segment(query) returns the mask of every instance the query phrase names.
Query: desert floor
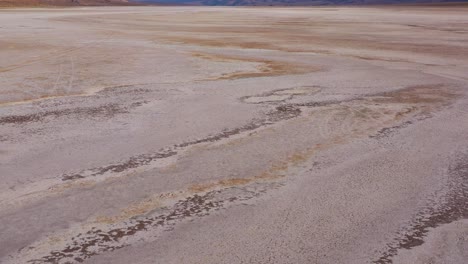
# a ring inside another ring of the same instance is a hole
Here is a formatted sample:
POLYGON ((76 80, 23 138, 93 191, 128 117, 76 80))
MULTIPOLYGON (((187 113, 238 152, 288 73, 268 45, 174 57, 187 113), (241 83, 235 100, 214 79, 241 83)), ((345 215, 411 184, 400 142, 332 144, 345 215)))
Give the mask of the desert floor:
POLYGON ((339 8, 222 8, 194 7, 116 7, 52 9, 0 9, 0 263, 203 263, 468 263, 468 7, 407 7, 339 8))

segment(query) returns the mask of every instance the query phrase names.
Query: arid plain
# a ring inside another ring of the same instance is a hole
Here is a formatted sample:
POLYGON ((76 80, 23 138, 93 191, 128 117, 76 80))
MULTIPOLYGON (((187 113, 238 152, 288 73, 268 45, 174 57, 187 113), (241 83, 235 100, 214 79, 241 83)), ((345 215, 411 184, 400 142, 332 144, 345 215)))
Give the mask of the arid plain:
POLYGON ((0 263, 239 263, 468 263, 468 6, 401 7, 321 8, 106 7, 37 9, 0 9, 0 263))

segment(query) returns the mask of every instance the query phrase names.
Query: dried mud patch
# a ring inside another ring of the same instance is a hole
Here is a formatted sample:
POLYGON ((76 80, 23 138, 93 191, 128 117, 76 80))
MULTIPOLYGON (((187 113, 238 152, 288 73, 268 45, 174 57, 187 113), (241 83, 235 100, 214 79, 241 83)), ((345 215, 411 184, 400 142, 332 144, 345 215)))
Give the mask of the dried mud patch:
POLYGON ((233 47, 245 49, 256 49, 279 50, 283 50, 283 48, 277 45, 270 43, 262 41, 249 41, 245 39, 240 40, 240 38, 235 38, 213 39, 194 37, 170 36, 162 36, 166 41, 172 43, 178 43, 190 45, 194 45, 212 47, 233 47))
POLYGON ((228 80, 248 78, 262 77, 286 75, 302 74, 320 71, 323 70, 319 67, 306 65, 296 63, 264 59, 258 58, 252 58, 232 56, 216 54, 200 53, 192 53, 192 56, 203 59, 215 61, 220 62, 233 62, 237 61, 246 62, 256 63, 261 64, 256 67, 256 71, 238 71, 224 74, 219 77, 205 79, 208 80, 228 80))
POLYGON ((458 97, 462 95, 462 92, 458 89, 448 88, 441 84, 436 85, 418 86, 413 86, 403 89, 387 93, 380 94, 376 97, 369 99, 372 103, 392 105, 406 105, 408 106, 405 111, 399 112, 395 117, 396 121, 401 120, 408 116, 413 116, 413 119, 404 121, 394 126, 381 128, 376 134, 369 136, 372 138, 380 139, 381 138, 387 137, 399 130, 407 127, 417 122, 433 117, 433 113, 450 104, 458 97))
POLYGON ((8 124, 19 125, 26 123, 36 122, 40 122, 44 121, 49 118, 57 119, 58 118, 64 117, 83 118, 109 118, 113 117, 118 114, 129 113, 127 109, 119 105, 120 104, 111 103, 109 104, 103 105, 96 107, 82 107, 66 109, 46 111, 36 113, 21 115, 12 115, 0 117, 0 124, 4 125, 8 124))
MULTIPOLYGON (((171 157, 184 152, 188 148, 195 145, 211 143, 230 138, 234 136, 301 116, 303 110, 319 108, 315 111, 326 113, 321 127, 330 127, 335 132, 342 130, 344 135, 358 131, 365 132, 365 126, 361 127, 365 122, 373 122, 372 128, 380 126, 370 137, 381 138, 401 128, 408 126, 426 118, 434 111, 440 107, 449 104, 459 93, 453 90, 440 86, 415 86, 388 93, 381 93, 347 100, 300 103, 288 103, 287 100, 300 96, 312 95, 320 91, 321 87, 300 87, 277 90, 267 93, 239 98, 246 103, 263 103, 275 107, 270 112, 266 113, 264 117, 254 120, 243 126, 225 130, 213 135, 177 144, 155 152, 132 157, 122 162, 106 166, 89 169, 80 172, 64 175, 60 178, 64 181, 100 176, 109 173, 119 173, 171 157), (391 118, 383 123, 377 120, 383 120, 383 116, 391 118), (388 123, 397 125, 385 127, 388 123), (404 120, 411 117, 414 119, 404 120)), ((321 133, 326 136, 332 130, 321 133)))
POLYGON ((62 180, 66 181, 86 178, 89 177, 94 177, 108 173, 119 173, 131 169, 146 165, 156 160, 163 159, 173 156, 177 154, 177 152, 170 150, 162 150, 155 153, 141 155, 132 157, 124 162, 96 168, 83 171, 79 173, 69 174, 62 175, 62 180))
POLYGON ((423 244, 425 238, 431 230, 439 226, 464 219, 468 219, 468 152, 467 151, 455 157, 452 165, 448 168, 449 181, 447 187, 448 190, 444 196, 439 199, 439 201, 433 204, 429 204, 419 212, 409 224, 400 232, 395 240, 387 245, 387 249, 383 252, 381 256, 372 263, 383 264, 393 263, 392 258, 397 255, 400 249, 405 249, 409 250, 423 244))
MULTIPOLYGON (((20 125, 37 122, 47 122, 47 121, 61 118, 80 119, 94 119, 98 120, 103 119, 109 119, 121 114, 128 114, 133 109, 150 102, 148 100, 144 100, 144 93, 148 92, 143 89, 133 89, 136 91, 128 91, 120 92, 125 96, 129 95, 134 96, 128 104, 118 103, 107 103, 96 106, 84 106, 63 108, 67 107, 65 103, 55 100, 51 100, 36 102, 34 105, 37 110, 32 113, 17 115, 10 115, 0 116, 0 125, 20 125), (60 108, 53 110, 42 110, 48 108, 60 108)), ((45 97, 40 99, 53 99, 61 96, 54 96, 49 98, 45 97)), ((73 104, 82 104, 79 100, 73 100, 73 104)), ((97 95, 104 97, 108 95, 97 95)))
MULTIPOLYGON (((23 254, 20 259, 30 258, 24 262, 36 264, 43 263, 78 263, 102 253, 116 250, 129 245, 134 245, 139 243, 157 240, 160 233, 173 230, 177 224, 183 222, 198 218, 205 217, 218 211, 226 209, 231 206, 238 205, 248 202, 265 194, 270 190, 279 188, 283 184, 276 182, 257 182, 246 185, 242 182, 231 182, 232 186, 191 195, 177 201, 172 205, 158 209, 151 213, 134 217, 123 222, 102 226, 93 226, 88 228, 64 241, 54 241, 56 249, 47 253, 34 250, 39 250, 42 246, 32 247, 25 250, 28 256, 35 256, 39 255, 41 257, 28 257, 23 254), (63 246, 57 246, 58 243, 63 246)), ((46 240, 41 243, 48 243, 46 240)), ((49 244, 46 248, 52 247, 49 244)))
POLYGON ((278 122, 296 117, 301 113, 300 109, 292 106, 282 105, 283 106, 278 106, 272 111, 266 114, 264 118, 255 120, 241 127, 226 130, 214 135, 203 138, 185 142, 166 148, 160 150, 153 153, 143 154, 131 157, 127 160, 114 164, 85 170, 75 173, 66 174, 61 176, 62 181, 76 180, 91 177, 101 176, 110 173, 119 173, 169 158, 183 152, 187 148, 195 145, 214 142, 234 136, 239 134, 257 129, 261 127, 273 124, 278 122))
MULTIPOLYGON (((458 94, 450 89, 440 86, 434 87, 418 86, 402 89, 394 92, 364 96, 360 98, 338 101, 300 103, 302 104, 267 102, 274 108, 263 117, 241 127, 226 130, 214 135, 178 144, 154 153, 132 157, 124 162, 83 171, 78 173, 62 176, 62 181, 80 180, 84 178, 124 172, 139 167, 180 154, 187 148, 194 145, 219 141, 246 132, 298 117, 308 109, 323 114, 324 118, 329 118, 327 111, 331 114, 334 123, 330 123, 332 128, 331 133, 324 133, 327 138, 320 144, 293 153, 285 159, 273 163, 270 168, 255 176, 244 178, 223 179, 215 182, 193 184, 184 191, 161 197, 151 197, 137 204, 123 210, 122 214, 114 217, 100 217, 83 231, 68 238, 64 238, 53 246, 54 250, 50 251, 50 245, 25 250, 24 256, 29 256, 29 263, 81 262, 95 255, 132 245, 157 239, 159 232, 172 230, 180 222, 209 215, 232 205, 241 204, 279 187, 283 184, 281 180, 291 168, 302 163, 319 151, 348 142, 350 140, 376 131, 387 123, 404 126, 403 118, 411 118, 422 112, 435 111, 440 106, 446 105, 458 94), (337 126, 342 124, 351 113, 352 126, 342 131, 338 131, 337 126), (166 203, 166 198, 179 200, 171 205, 166 203)), ((412 227, 413 233, 408 233, 387 251, 376 263, 387 263, 399 248, 411 248, 422 243, 422 238, 430 227, 466 216, 466 212, 459 209, 461 205, 468 208, 464 197, 468 197, 467 190, 455 186, 468 186, 457 183, 452 187, 456 196, 447 197, 448 202, 444 210, 433 211, 432 217, 423 221, 417 220, 412 227)), ((316 90, 298 89, 279 89, 269 94, 256 95, 259 98, 274 95, 300 96, 316 90)), ((468 168, 463 158, 449 170, 454 179, 466 179, 468 168)))
POLYGON ((280 89, 258 95, 249 96, 241 97, 240 100, 245 103, 254 104, 261 104, 265 103, 269 104, 276 103, 283 103, 296 97, 300 96, 313 95, 318 93, 323 89, 316 86, 302 86, 298 87, 284 89, 280 89))
POLYGON ((444 104, 455 98, 461 94, 459 90, 446 88, 443 84, 436 84, 432 85, 423 85, 411 86, 406 88, 391 92, 383 93, 378 97, 372 98, 372 101, 378 103, 390 103, 413 104, 444 104))

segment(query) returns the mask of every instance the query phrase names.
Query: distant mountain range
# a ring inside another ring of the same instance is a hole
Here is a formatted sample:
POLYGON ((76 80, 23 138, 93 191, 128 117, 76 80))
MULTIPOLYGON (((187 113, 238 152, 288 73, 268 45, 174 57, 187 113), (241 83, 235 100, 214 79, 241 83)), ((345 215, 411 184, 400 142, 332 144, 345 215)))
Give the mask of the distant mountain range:
POLYGON ((400 4, 423 3, 441 3, 464 2, 468 2, 468 0, 130 0, 151 4, 162 4, 185 5, 197 5, 220 6, 306 6, 329 5, 359 5, 382 4, 400 4))
POLYGON ((305 6, 328 5, 355 5, 378 4, 397 4, 420 3, 438 3, 461 2, 468 2, 468 0, 0 0, 0 6, 79 6, 102 5, 121 5, 144 4, 184 5, 197 5, 220 6, 305 6))
POLYGON ((0 0, 0 6, 75 6, 104 5, 126 5, 133 4, 126 0, 0 0))
POLYGON ((464 2, 468 2, 468 0, 130 0, 135 1, 152 4, 162 4, 185 5, 197 5, 220 6, 306 6, 329 5, 359 5, 382 4, 400 4, 423 3, 443 3, 464 2))

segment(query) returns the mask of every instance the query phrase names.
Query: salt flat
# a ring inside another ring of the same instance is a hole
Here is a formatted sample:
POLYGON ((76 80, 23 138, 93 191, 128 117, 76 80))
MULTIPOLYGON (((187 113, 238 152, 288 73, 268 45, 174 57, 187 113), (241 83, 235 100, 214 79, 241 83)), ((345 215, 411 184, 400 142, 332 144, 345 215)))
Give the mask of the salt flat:
POLYGON ((0 9, 0 263, 420 263, 466 263, 468 259, 468 95, 468 6, 410 6, 405 7, 317 8, 126 7, 107 7, 36 9, 0 9))

